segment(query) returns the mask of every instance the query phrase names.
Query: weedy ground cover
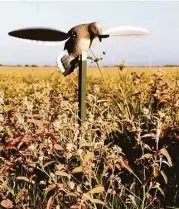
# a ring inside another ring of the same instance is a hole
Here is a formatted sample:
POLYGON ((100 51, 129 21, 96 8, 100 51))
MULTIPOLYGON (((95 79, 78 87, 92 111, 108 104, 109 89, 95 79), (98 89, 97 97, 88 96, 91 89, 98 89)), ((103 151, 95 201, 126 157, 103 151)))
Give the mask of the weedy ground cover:
POLYGON ((86 103, 87 107, 86 122, 81 130, 77 123, 77 75, 72 75, 65 79, 56 73, 50 76, 53 71, 42 76, 37 75, 10 74, 0 73, 0 203, 2 208, 27 209, 50 209, 55 208, 72 209, 112 209, 135 208, 146 209, 174 207, 179 206, 179 158, 178 154, 179 146, 179 76, 176 71, 172 73, 166 73, 159 68, 159 72, 148 74, 141 72, 137 73, 128 69, 118 67, 116 77, 102 79, 98 77, 89 75, 88 79, 86 103))

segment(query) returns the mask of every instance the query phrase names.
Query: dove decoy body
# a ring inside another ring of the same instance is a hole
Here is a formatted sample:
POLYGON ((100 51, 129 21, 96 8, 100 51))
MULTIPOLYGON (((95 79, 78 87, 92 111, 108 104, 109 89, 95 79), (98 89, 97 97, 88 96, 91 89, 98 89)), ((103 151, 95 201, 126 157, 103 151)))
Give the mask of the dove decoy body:
POLYGON ((85 24, 81 24, 74 27, 69 30, 68 33, 67 32, 69 38, 68 39, 65 43, 64 50, 67 50, 68 54, 69 55, 64 55, 61 59, 63 65, 65 69, 66 70, 62 73, 66 76, 73 72, 74 70, 78 65, 78 60, 80 55, 84 52, 88 51, 90 47, 94 45, 98 38, 101 42, 102 36, 102 30, 100 26, 95 22, 91 22, 93 23, 85 24))

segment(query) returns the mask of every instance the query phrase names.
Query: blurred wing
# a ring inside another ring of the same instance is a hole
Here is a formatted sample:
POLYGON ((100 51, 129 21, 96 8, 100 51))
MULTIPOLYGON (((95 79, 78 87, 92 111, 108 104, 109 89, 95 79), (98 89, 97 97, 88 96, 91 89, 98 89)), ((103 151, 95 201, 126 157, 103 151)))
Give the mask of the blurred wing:
POLYGON ((41 44, 50 45, 57 45, 60 43, 57 43, 65 40, 69 38, 68 34, 64 32, 55 29, 47 28, 29 28, 27 29, 21 29, 9 32, 8 35, 9 35, 16 38, 24 40, 26 42, 41 44))
POLYGON ((26 39, 16 38, 17 39, 23 42, 33 44, 45 45, 50 46, 56 46, 56 45, 60 46, 65 44, 66 40, 64 41, 58 41, 60 42, 56 41, 51 42, 53 41, 39 41, 26 39))
POLYGON ((108 35, 110 36, 106 39, 119 41, 128 40, 134 38, 142 37, 148 35, 149 33, 149 31, 143 28, 134 26, 122 26, 118 27, 114 27, 108 30, 103 33, 104 35, 108 35))

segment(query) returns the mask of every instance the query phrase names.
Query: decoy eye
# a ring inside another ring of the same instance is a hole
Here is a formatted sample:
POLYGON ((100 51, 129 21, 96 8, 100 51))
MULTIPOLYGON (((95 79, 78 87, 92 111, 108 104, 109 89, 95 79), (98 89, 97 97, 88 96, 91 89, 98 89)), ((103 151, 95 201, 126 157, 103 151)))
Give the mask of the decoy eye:
POLYGON ((77 36, 76 32, 72 31, 71 34, 71 36, 74 40, 77 36))

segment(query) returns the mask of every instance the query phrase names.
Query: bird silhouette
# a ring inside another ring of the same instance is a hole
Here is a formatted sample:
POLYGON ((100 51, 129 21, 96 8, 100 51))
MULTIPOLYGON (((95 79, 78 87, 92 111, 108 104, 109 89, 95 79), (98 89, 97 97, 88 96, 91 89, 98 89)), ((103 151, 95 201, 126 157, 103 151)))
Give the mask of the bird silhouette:
POLYGON ((146 29, 133 26, 128 26, 114 27, 106 31, 102 35, 102 29, 97 22, 90 22, 92 23, 80 24, 73 27, 66 33, 62 31, 50 28, 28 28, 16 30, 9 32, 8 35, 18 38, 23 39, 36 41, 41 43, 50 42, 50 43, 54 42, 65 41, 64 50, 56 60, 57 64, 64 76, 71 74, 78 65, 79 58, 83 53, 88 51, 95 43, 99 39, 100 43, 103 38, 107 38, 109 37, 113 39, 121 41, 122 40, 134 38, 147 35, 149 33, 146 29))
MULTIPOLYGON (((64 76, 68 75, 74 71, 74 70, 78 65, 79 56, 84 52, 86 52, 94 45, 98 38, 100 42, 103 39, 101 38, 108 37, 103 35, 102 34, 102 30, 100 26, 95 22, 91 22, 93 23, 83 24, 81 24, 76 26, 69 30, 67 34, 68 34, 69 39, 65 42, 64 50, 67 50, 68 54, 64 54, 62 58, 60 56, 63 65, 64 67, 63 71, 64 76), (65 68, 65 72, 64 70, 65 68)), ((58 60, 57 58, 57 62, 58 64, 58 60)))

